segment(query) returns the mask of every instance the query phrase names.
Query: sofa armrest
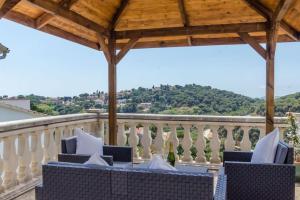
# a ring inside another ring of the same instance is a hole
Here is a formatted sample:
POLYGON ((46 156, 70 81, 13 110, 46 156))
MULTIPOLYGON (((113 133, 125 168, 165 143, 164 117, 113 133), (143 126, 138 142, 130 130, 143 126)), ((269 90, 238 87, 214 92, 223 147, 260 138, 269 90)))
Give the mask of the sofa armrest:
POLYGON ((118 162, 133 162, 133 158, 132 147, 128 147, 110 146, 103 146, 103 154, 105 155, 109 155, 113 157, 113 161, 118 162))
POLYGON ((243 162, 229 162, 224 162, 225 169, 225 173, 227 176, 227 195, 228 199, 261 199, 291 199, 291 200, 295 198, 295 166, 288 164, 263 164, 243 162))
POLYGON ((231 161, 246 162, 250 162, 252 157, 252 152, 235 151, 224 151, 223 156, 223 162, 225 163, 227 161, 231 161))
MULTIPOLYGON (((85 155, 71 154, 58 154, 58 161, 61 162, 79 163, 83 163, 87 161, 90 157, 89 155, 85 155)), ((113 157, 111 156, 105 155, 100 157, 102 158, 111 166, 113 166, 113 157)))
POLYGON ((225 175, 219 175, 218 178, 216 187, 215 191, 214 200, 226 200, 227 196, 227 176, 225 175))

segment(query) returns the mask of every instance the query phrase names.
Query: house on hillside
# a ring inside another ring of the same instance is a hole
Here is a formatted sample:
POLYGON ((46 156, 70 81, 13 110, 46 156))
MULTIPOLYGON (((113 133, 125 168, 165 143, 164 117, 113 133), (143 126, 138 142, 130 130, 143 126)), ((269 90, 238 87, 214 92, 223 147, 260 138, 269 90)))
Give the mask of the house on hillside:
POLYGON ((10 121, 15 120, 27 119, 41 117, 46 115, 33 111, 30 110, 30 100, 0 100, 0 122, 10 121))

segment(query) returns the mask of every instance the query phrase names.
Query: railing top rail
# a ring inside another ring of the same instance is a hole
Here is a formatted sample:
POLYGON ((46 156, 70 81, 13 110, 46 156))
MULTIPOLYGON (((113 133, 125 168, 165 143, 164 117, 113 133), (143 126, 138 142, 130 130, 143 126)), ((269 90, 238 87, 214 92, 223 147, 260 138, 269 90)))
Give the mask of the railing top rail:
MULTIPOLYGON (((261 124, 265 123, 265 117, 259 116, 224 116, 202 115, 176 115, 154 114, 143 114, 123 113, 118 113, 116 117, 120 120, 133 120, 140 121, 138 120, 165 121, 179 121, 186 122, 184 121, 205 122, 227 123, 249 124, 253 123, 257 124, 261 124)), ((278 124, 286 124, 286 117, 276 117, 275 119, 275 123, 278 124)), ((106 119, 108 118, 108 114, 106 113, 102 113, 99 115, 100 119, 106 119)))
POLYGON ((52 124, 55 124, 68 122, 85 120, 90 119, 96 119, 98 115, 99 114, 93 113, 83 113, 79 114, 72 114, 68 115, 52 116, 44 117, 21 120, 18 120, 6 122, 0 122, 0 133, 10 131, 23 129, 35 127, 44 126, 48 126, 52 124))

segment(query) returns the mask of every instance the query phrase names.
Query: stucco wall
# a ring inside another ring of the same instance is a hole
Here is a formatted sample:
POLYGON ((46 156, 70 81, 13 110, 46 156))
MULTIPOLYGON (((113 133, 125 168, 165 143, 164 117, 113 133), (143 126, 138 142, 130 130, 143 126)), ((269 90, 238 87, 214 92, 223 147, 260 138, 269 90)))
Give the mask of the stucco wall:
POLYGON ((33 118, 35 117, 33 115, 29 113, 25 113, 16 111, 6 108, 0 107, 0 122, 16 120, 26 119, 33 118))

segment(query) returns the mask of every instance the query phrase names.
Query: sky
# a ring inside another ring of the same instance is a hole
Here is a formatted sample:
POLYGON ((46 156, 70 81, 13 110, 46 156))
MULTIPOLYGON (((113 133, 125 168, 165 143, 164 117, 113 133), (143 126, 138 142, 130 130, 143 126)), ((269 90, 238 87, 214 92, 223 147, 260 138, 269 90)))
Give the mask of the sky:
MULTIPOLYGON (((55 97, 60 96, 72 96, 87 92, 91 93, 97 90, 108 91, 108 73, 106 61, 102 53, 97 51, 65 40, 3 19, 0 23, 0 42, 11 50, 6 59, 0 61, 0 95, 7 95, 11 96, 32 94, 55 97)), ((234 45, 230 46, 221 46, 174 48, 131 50, 123 60, 117 66, 117 90, 157 86, 164 84, 174 85, 197 84, 230 91, 252 97, 264 98, 265 94, 265 62, 249 45, 234 45)), ((276 58, 275 95, 282 96, 300 91, 300 43, 284 43, 278 45, 276 58)))

